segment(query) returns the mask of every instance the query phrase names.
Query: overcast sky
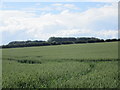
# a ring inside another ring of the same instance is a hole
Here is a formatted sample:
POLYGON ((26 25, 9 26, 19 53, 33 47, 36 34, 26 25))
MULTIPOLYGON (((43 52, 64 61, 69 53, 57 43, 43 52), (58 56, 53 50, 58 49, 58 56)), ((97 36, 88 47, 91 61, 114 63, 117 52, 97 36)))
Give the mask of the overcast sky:
POLYGON ((0 33, 2 33, 2 37, 3 41, 0 44, 7 44, 8 42, 22 40, 46 40, 50 37, 52 36, 59 37, 94 37, 106 39, 109 38, 117 38, 118 36, 118 9, 117 2, 68 2, 5 2, 3 3, 2 4, 2 10, 0 10, 0 14, 2 15, 0 21, 0 33))

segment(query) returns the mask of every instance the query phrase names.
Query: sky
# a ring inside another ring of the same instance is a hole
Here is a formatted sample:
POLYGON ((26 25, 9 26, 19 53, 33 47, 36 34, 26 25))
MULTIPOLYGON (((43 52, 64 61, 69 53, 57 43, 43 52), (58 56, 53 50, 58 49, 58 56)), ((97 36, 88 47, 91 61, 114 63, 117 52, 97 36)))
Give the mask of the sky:
POLYGON ((25 40, 23 41, 30 40, 48 40, 49 37, 95 37, 104 39, 111 38, 117 38, 118 36, 118 3, 116 2, 4 2, 2 3, 2 7, 0 10, 1 19, 0 20, 0 33, 2 37, 2 42, 0 42, 0 45, 7 44, 12 41, 20 41, 25 40))

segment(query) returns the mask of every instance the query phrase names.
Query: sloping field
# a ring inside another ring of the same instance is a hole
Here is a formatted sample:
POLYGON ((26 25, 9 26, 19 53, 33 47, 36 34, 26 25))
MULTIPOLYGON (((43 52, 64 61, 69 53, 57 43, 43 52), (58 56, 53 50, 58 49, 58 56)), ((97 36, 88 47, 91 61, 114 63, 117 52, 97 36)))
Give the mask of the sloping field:
POLYGON ((2 62, 3 68, 3 83, 2 83, 4 88, 116 88, 118 85, 118 42, 111 42, 107 43, 97 43, 81 44, 63 45, 51 46, 31 47, 25 48, 21 48, 3 49, 3 64, 2 62))

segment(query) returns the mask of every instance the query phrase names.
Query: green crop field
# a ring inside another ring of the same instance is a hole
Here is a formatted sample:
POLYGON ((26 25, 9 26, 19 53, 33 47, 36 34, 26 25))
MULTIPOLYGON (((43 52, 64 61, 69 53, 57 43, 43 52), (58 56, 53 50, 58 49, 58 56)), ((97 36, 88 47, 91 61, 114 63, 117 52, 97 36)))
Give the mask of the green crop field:
POLYGON ((2 65, 2 70, 3 68, 2 77, 2 82, 3 88, 117 88, 118 86, 118 42, 107 42, 105 43, 97 43, 81 44, 61 45, 49 46, 31 47, 19 48, 3 49, 2 51, 3 55, 2 60, 3 58, 2 65))

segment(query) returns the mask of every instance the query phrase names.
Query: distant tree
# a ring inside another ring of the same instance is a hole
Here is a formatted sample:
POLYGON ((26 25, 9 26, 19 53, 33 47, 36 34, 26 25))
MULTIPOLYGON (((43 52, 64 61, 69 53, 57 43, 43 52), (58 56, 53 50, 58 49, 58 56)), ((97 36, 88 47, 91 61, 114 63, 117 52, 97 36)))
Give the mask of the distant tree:
POLYGON ((55 41, 51 42, 51 45, 60 45, 60 43, 55 41))
POLYGON ((64 41, 60 43, 64 44, 73 44, 75 42, 69 41, 64 41))
POLYGON ((104 39, 99 39, 101 40, 97 41, 98 42, 104 42, 104 39))
POLYGON ((71 37, 51 37, 47 40, 49 41, 40 41, 36 40, 32 41, 31 40, 23 41, 15 41, 8 43, 10 44, 0 46, 1 49, 1 47, 4 48, 10 48, 25 47, 40 46, 57 45, 66 44, 72 44, 77 43, 75 44, 80 43, 88 43, 103 42, 109 42, 116 41, 120 41, 120 39, 107 39, 105 40, 93 37, 81 37, 77 38, 71 37))
POLYGON ((115 41, 119 41, 116 39, 107 39, 104 41, 108 42, 115 41))
POLYGON ((81 41, 75 41, 76 45, 78 43, 87 43, 87 41, 83 40, 81 41))
POLYGON ((48 42, 53 42, 55 39, 55 37, 50 37, 48 40, 48 42))
POLYGON ((76 38, 72 37, 64 38, 66 37, 50 37, 48 40, 48 42, 58 42, 59 43, 71 41, 74 42, 76 41, 76 38))

